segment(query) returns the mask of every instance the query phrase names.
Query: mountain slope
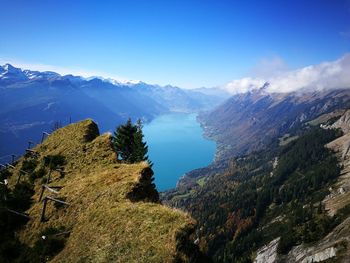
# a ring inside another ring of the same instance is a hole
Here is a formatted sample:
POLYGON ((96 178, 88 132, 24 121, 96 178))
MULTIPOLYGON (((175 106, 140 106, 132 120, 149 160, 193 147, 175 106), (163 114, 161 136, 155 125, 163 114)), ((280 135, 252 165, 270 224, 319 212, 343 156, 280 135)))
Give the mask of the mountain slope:
MULTIPOLYGON (((10 188, 13 188, 21 171, 26 170, 29 175, 23 175, 21 181, 33 184, 34 190, 30 207, 27 211, 30 219, 17 233, 23 245, 27 245, 28 262, 38 262, 36 257, 46 253, 50 262, 193 262, 202 260, 198 250, 190 239, 195 227, 195 221, 186 214, 182 212, 162 206, 158 201, 158 194, 151 179, 153 173, 146 163, 132 164, 124 164, 118 163, 111 144, 110 135, 100 135, 97 126, 90 119, 76 124, 69 125, 56 131, 41 144, 34 148, 36 155, 27 154, 18 161, 8 178, 10 188), (64 241, 64 245, 55 253, 51 255, 44 240, 51 241, 61 237, 64 241), (65 205, 51 201, 47 202, 46 210, 43 217, 43 201, 39 202, 43 184, 51 187, 46 189, 42 197, 42 201, 48 196, 69 203, 65 205), (50 173, 51 180, 46 183, 50 173), (52 172, 48 171, 51 166, 52 172)), ((17 256, 24 252, 20 250, 17 256)))
MULTIPOLYGON (((201 230, 199 234, 199 245, 217 262, 271 262, 313 262, 318 258, 328 259, 334 258, 332 262, 345 262, 349 253, 349 237, 350 198, 348 198, 348 172, 344 173, 342 162, 329 148, 341 139, 339 131, 331 129, 321 129, 317 127, 308 127, 298 138, 284 146, 271 147, 255 153, 240 157, 233 157, 225 171, 213 174, 208 177, 200 177, 201 183, 192 186, 189 192, 171 192, 163 197, 169 205, 187 210, 198 222, 201 230)), ((348 143, 344 143, 343 147, 348 147, 348 143)))
POLYGON ((184 194, 193 187, 197 185, 197 181, 202 178, 225 172, 231 164, 231 160, 239 156, 267 149, 274 148, 280 145, 286 144, 295 139, 309 126, 318 125, 326 120, 339 117, 350 105, 350 89, 330 90, 326 91, 282 93, 267 93, 265 88, 249 92, 235 95, 214 109, 199 114, 198 119, 204 129, 205 135, 217 143, 216 156, 214 162, 209 166, 194 170, 187 173, 178 182, 176 191, 180 191, 184 194))
POLYGON ((350 254, 349 247, 349 218, 350 214, 349 181, 349 110, 349 90, 342 90, 281 94, 269 94, 262 90, 234 96, 225 103, 210 112, 202 114, 200 118, 209 136, 217 140, 221 147, 214 163, 207 167, 190 172, 178 183, 177 188, 162 195, 162 200, 169 205, 188 211, 199 222, 199 245, 217 262, 253 262, 257 263, 298 262, 346 262, 350 254), (339 127, 345 135, 340 134, 339 127))
POLYGON ((199 118, 204 128, 207 136, 217 141, 218 145, 217 159, 239 154, 244 154, 263 149, 270 144, 277 138, 298 129, 300 125, 321 115, 339 109, 347 109, 350 105, 350 89, 345 89, 316 92, 271 93, 266 93, 263 89, 242 94, 238 94, 232 97, 224 103, 213 110, 200 115, 199 118))
POLYGON ((3 106, 0 111, 0 117, 1 123, 0 130, 1 136, 0 149, 2 154, 17 153, 23 152, 29 140, 39 141, 42 131, 50 132, 55 122, 68 122, 69 119, 75 120, 79 120, 87 117, 96 118, 102 126, 112 128, 116 123, 120 123, 123 119, 101 103, 86 95, 68 81, 59 79, 42 80, 28 81, 21 83, 10 84, 6 86, 0 86, 0 102, 3 106))

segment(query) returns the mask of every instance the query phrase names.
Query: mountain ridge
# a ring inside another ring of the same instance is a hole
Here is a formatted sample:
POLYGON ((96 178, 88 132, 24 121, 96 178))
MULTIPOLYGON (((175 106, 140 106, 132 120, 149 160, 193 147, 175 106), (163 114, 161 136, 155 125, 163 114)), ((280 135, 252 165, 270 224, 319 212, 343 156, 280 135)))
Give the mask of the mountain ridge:
POLYGON ((28 141, 38 141, 43 131, 50 132, 55 124, 65 124, 69 121, 76 121, 88 118, 92 118, 97 121, 103 131, 113 131, 115 127, 124 122, 130 117, 135 121, 140 118, 146 123, 159 115, 171 112, 196 112, 213 107, 225 99, 223 95, 206 95, 197 91, 185 90, 171 86, 163 87, 156 85, 150 85, 142 82, 116 85, 110 82, 98 78, 86 79, 77 76, 69 75, 62 76, 53 72, 40 72, 20 69, 9 65, 5 67, 0 67, 3 71, 0 75, 0 102, 3 106, 0 111, 0 146, 0 155, 13 154, 20 154, 24 149, 28 141), (10 68, 10 73, 4 69, 10 68), (17 76, 11 72, 18 72, 17 76))
POLYGON ((225 158, 225 156, 244 154, 254 151, 260 150, 270 143, 273 143, 272 139, 277 136, 282 136, 286 131, 298 126, 307 120, 314 119, 323 114, 330 112, 338 108, 346 108, 350 107, 350 89, 342 89, 319 91, 302 91, 287 93, 267 93, 260 89, 254 91, 235 95, 222 104, 210 111, 200 114, 198 118, 202 125, 205 131, 205 135, 218 142, 218 149, 217 158, 225 158))

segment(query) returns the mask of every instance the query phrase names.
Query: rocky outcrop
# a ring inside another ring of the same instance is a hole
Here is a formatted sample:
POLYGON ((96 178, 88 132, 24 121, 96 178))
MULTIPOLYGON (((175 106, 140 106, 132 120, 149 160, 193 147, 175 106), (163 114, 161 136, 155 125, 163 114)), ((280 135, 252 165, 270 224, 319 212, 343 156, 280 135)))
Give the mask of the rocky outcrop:
POLYGON ((339 209, 350 203, 350 110, 347 110, 335 123, 325 128, 338 128, 343 131, 344 135, 331 142, 327 144, 327 147, 333 150, 338 155, 339 162, 342 167, 341 174, 334 185, 329 188, 329 193, 323 202, 329 215, 333 216, 339 209))
POLYGON ((278 258, 277 249, 280 238, 277 238, 272 241, 267 245, 261 248, 257 251, 257 255, 255 261, 254 259, 254 263, 276 263, 278 258))
POLYGON ((307 256, 307 257, 303 259, 301 263, 308 263, 321 262, 334 257, 336 256, 336 248, 332 247, 328 248, 327 248, 324 250, 310 256, 307 256))
POLYGON ((331 125, 332 128, 341 128, 344 133, 345 134, 350 132, 350 110, 347 110, 336 122, 331 125))
POLYGON ((282 256, 279 258, 279 262, 298 263, 304 263, 321 262, 325 261, 329 259, 336 258, 338 263, 347 263, 350 256, 350 252, 349 247, 350 243, 350 218, 347 218, 330 233, 326 237, 321 240, 310 246, 304 245, 300 245, 295 247, 289 252, 287 256, 282 256))

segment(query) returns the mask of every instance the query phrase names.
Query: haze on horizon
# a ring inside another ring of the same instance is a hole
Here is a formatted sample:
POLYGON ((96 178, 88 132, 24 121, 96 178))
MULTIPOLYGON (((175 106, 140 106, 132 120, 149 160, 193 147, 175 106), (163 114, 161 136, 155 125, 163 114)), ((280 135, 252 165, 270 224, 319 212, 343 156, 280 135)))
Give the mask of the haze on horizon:
POLYGON ((2 24, 0 43, 0 64, 8 63, 35 70, 51 70, 63 74, 71 73, 76 75, 89 76, 97 75, 119 79, 136 80, 163 85, 170 84, 185 88, 211 87, 226 84, 235 79, 251 77, 255 80, 276 78, 276 74, 330 61, 337 61, 350 51, 350 0, 274 1, 176 1, 172 2, 158 1, 107 1, 103 3, 96 1, 0 1, 2 24))

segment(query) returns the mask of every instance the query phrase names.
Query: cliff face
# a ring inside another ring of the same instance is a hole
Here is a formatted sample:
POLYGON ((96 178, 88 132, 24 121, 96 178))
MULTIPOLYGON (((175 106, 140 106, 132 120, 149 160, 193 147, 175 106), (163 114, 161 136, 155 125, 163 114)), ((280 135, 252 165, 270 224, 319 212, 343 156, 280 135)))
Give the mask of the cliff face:
POLYGON ((26 155, 20 159, 14 169, 10 182, 10 187, 16 183, 18 173, 32 163, 30 175, 22 175, 21 181, 29 180, 29 176, 33 182, 35 193, 32 197, 33 201, 28 213, 31 219, 18 234, 21 241, 31 247, 39 239, 46 240, 42 233, 49 229, 62 229, 60 233, 54 235, 65 235, 65 245, 59 253, 48 259, 52 262, 179 262, 196 261, 199 257, 199 252, 190 237, 195 228, 195 221, 188 215, 180 211, 163 206, 159 203, 158 193, 151 181, 152 171, 147 163, 131 164, 124 164, 118 163, 111 144, 110 135, 99 135, 97 125, 89 119, 78 123, 69 125, 56 131, 41 144, 35 147, 32 153, 26 155), (46 207, 44 212, 44 203, 46 207))

